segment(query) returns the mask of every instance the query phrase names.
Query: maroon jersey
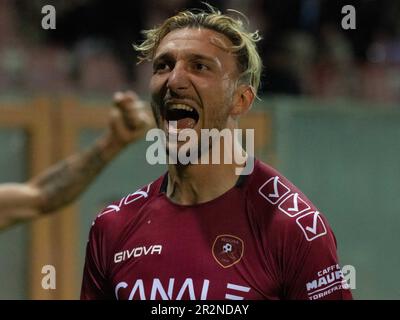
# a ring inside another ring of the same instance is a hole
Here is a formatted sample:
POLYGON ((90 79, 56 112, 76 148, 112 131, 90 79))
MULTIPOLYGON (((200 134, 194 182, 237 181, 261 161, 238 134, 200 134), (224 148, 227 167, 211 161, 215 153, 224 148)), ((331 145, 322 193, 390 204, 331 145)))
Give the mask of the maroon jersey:
POLYGON ((338 263, 335 238, 325 218, 318 210, 294 185, 272 168, 257 160, 252 175, 240 177, 236 186, 217 198, 208 202, 194 205, 181 205, 171 202, 165 193, 167 181, 166 175, 104 209, 97 217, 92 226, 88 242, 81 295, 82 299, 176 300, 191 299, 205 300, 280 299, 351 299, 351 295, 338 263))

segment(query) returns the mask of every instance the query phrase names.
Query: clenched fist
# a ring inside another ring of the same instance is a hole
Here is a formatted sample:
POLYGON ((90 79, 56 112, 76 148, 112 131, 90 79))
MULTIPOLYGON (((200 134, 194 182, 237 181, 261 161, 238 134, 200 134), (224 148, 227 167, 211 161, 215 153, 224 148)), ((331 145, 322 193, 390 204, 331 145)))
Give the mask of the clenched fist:
POLYGON ((147 130, 155 126, 155 125, 150 108, 146 108, 146 103, 140 99, 135 93, 131 91, 125 92, 117 92, 114 96, 114 106, 111 112, 110 127, 113 138, 115 142, 124 145, 128 144, 137 140, 145 134, 147 130))

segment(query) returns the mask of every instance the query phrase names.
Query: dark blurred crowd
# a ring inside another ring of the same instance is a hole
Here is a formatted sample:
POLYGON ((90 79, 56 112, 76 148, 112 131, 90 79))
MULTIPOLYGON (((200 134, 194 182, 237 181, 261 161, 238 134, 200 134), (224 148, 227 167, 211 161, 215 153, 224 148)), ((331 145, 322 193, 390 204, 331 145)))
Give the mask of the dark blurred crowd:
MULTIPOLYGON (((264 69, 260 95, 305 95, 323 98, 350 98, 387 103, 400 103, 400 0, 365 0, 353 1, 331 0, 222 0, 208 2, 224 11, 230 8, 238 10, 248 15, 250 29, 259 30, 263 38, 259 45, 264 64, 264 69), (356 30, 344 30, 341 25, 343 16, 341 8, 350 3, 356 8, 356 30)), ((21 93, 82 93, 107 95, 116 90, 131 88, 146 96, 147 81, 152 68, 147 64, 136 66, 137 59, 131 44, 142 39, 140 31, 158 24, 165 18, 183 8, 206 7, 200 1, 188 0, 105 1, 88 0, 50 1, 0 0, 0 94, 12 92, 21 93), (56 30, 43 30, 41 26, 41 7, 51 3, 56 9, 56 30)))

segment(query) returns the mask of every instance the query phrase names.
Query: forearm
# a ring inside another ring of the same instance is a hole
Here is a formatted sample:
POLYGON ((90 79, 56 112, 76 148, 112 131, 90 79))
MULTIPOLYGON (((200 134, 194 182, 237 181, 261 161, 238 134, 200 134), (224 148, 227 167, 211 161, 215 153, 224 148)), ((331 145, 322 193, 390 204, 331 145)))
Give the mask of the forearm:
POLYGON ((111 110, 107 132, 92 145, 89 149, 72 156, 48 169, 38 176, 26 183, 20 184, 16 183, 0 185, 0 229, 8 226, 19 221, 25 221, 45 213, 57 210, 71 202, 79 196, 110 161, 127 145, 139 139, 145 134, 146 130, 154 125, 142 101, 132 92, 119 93, 114 96, 114 103, 115 107, 111 110))
POLYGON ((29 219, 38 215, 38 207, 40 203, 40 194, 38 190, 26 184, 18 183, 5 183, 0 185, 0 230, 17 222, 29 219))
POLYGON ((93 146, 86 150, 70 157, 46 171, 42 174, 32 180, 29 184, 36 188, 40 191, 40 195, 39 212, 44 213, 56 210, 74 200, 80 193, 84 191, 93 180, 106 165, 122 150, 124 146, 113 139, 111 134, 107 133, 97 140, 93 146))

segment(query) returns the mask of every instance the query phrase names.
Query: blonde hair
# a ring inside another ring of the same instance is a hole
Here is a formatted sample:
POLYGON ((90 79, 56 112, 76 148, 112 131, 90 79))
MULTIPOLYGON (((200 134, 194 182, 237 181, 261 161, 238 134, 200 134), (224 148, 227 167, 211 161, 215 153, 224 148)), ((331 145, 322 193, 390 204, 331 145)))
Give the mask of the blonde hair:
MULTIPOLYGON (((262 66, 261 59, 257 51, 256 44, 261 38, 257 30, 252 33, 247 31, 244 26, 242 19, 223 14, 218 10, 207 4, 208 11, 196 9, 183 11, 167 19, 160 25, 152 29, 143 31, 145 39, 140 45, 134 45, 134 49, 139 53, 139 64, 143 61, 151 61, 154 57, 156 51, 162 39, 170 32, 177 29, 190 28, 203 28, 213 30, 226 36, 233 44, 230 49, 237 57, 237 63, 240 73, 239 80, 250 85, 256 94, 259 86, 262 66)), ((243 14, 234 10, 228 10, 231 12, 236 13, 246 18, 243 14)))

